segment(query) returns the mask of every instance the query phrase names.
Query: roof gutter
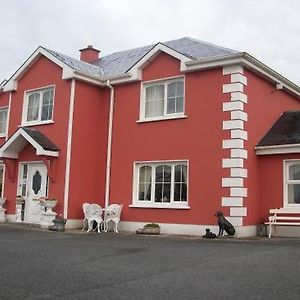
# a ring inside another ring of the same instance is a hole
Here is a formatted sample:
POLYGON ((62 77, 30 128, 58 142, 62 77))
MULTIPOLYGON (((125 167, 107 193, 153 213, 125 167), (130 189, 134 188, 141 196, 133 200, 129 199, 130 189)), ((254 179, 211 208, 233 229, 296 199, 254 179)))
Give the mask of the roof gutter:
POLYGON ((110 97, 109 114, 108 135, 107 149, 106 166, 106 171, 105 192, 105 208, 107 208, 109 204, 110 192, 110 187, 111 167, 112 146, 112 132, 113 126, 114 106, 114 98, 115 100, 114 91, 114 87, 110 84, 109 80, 106 81, 106 85, 110 90, 110 97))

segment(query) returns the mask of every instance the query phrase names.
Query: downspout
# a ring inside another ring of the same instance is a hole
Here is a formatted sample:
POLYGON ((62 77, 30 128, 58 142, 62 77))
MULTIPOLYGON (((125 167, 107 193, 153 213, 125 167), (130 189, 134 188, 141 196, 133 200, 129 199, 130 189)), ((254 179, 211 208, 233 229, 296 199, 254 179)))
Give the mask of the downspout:
POLYGON ((114 106, 114 88, 109 82, 109 80, 106 81, 106 85, 110 90, 110 97, 109 114, 108 135, 107 149, 106 168, 106 173, 105 194, 105 208, 107 208, 109 204, 110 190, 110 185, 111 165, 112 144, 112 130, 113 126, 114 106))

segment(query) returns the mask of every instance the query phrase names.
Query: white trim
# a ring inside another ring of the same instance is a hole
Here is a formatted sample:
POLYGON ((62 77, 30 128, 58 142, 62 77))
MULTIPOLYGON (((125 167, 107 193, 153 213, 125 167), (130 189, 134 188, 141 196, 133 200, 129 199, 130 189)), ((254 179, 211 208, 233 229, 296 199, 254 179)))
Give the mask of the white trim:
POLYGON ((238 110, 242 110, 243 112, 244 108, 244 103, 241 101, 236 101, 232 102, 232 101, 230 102, 224 102, 223 105, 223 112, 230 111, 238 110))
POLYGON ((248 102, 248 98, 247 95, 241 92, 235 92, 231 93, 231 101, 240 101, 244 103, 247 103, 248 102))
POLYGON ((243 226, 243 217, 237 216, 226 216, 226 219, 234 226, 243 226))
POLYGON ((247 159, 248 157, 248 151, 244 149, 231 149, 230 152, 231 150, 230 154, 231 152, 230 157, 233 158, 242 158, 247 159))
POLYGON ((224 121, 223 122, 223 130, 242 129, 243 131, 244 127, 244 121, 240 120, 226 120, 224 121))
POLYGON ((238 216, 239 218, 239 216, 243 217, 247 216, 247 208, 245 207, 230 207, 230 216, 235 217, 233 216, 238 216))
POLYGON ((108 135, 107 147, 106 168, 105 192, 105 208, 107 208, 109 204, 110 192, 110 186, 111 166, 112 146, 112 140, 113 136, 112 134, 113 128, 114 108, 114 99, 115 101, 114 92, 114 88, 108 81, 107 84, 110 90, 110 95, 109 114, 108 135))
POLYGON ((233 139, 239 139, 248 140, 248 135, 247 131, 239 129, 233 129, 232 131, 231 129, 230 135, 231 133, 230 137, 233 139))
POLYGON ((233 177, 240 177, 247 178, 248 176, 248 170, 244 168, 231 168, 230 171, 230 176, 233 177))
POLYGON ((244 180, 245 179, 236 177, 232 178, 228 178, 228 177, 226 178, 222 178, 222 187, 243 187, 244 185, 244 180))
POLYGON ((225 149, 232 149, 239 148, 239 149, 244 147, 244 140, 240 139, 229 139, 227 140, 223 140, 222 144, 222 148, 225 149))
POLYGON ((241 92, 243 92, 243 86, 244 88, 243 84, 239 83, 230 83, 228 84, 223 84, 223 93, 241 92))
POLYGON ((72 140, 73 120, 74 116, 75 94, 75 89, 76 83, 75 79, 72 79, 70 87, 70 97, 68 125, 67 145, 66 158, 65 176, 64 189, 64 209, 63 213, 65 218, 67 219, 68 215, 69 192, 70 184, 70 176, 71 158, 72 144, 72 140))
POLYGON ((228 75, 232 74, 237 73, 243 74, 244 72, 243 67, 240 65, 228 65, 223 68, 223 75, 228 75))
POLYGON ((225 168, 243 168, 244 166, 244 160, 240 158, 223 158, 222 161, 222 167, 225 168))
POLYGON ((187 205, 183 206, 185 205, 170 205, 170 203, 159 203, 149 204, 145 203, 144 205, 142 204, 130 204, 129 207, 132 208, 136 208, 159 209, 180 209, 186 210, 190 209, 190 206, 186 203, 182 203, 187 205))
POLYGON ((256 153, 256 155, 264 155, 281 154, 296 153, 300 153, 300 144, 288 144, 284 145, 280 145, 266 146, 261 146, 255 147, 256 153))
POLYGON ((231 74, 231 82, 234 83, 242 83, 243 85, 247 85, 247 79, 244 75, 240 74, 231 74))
POLYGON ((243 197, 222 197, 222 206, 225 207, 239 206, 243 206, 243 197))
POLYGON ((36 149, 36 154, 39 155, 45 155, 49 156, 58 157, 59 155, 59 151, 53 151, 45 150, 21 127, 0 147, 0 157, 10 158, 17 159, 19 153, 12 152, 6 151, 10 145, 12 145, 16 140, 20 136, 21 136, 36 149))
POLYGON ((171 116, 167 115, 169 116, 156 118, 151 118, 143 120, 137 120, 136 123, 143 123, 159 121, 175 120, 178 119, 186 119, 187 117, 187 115, 169 115, 171 116))
POLYGON ((247 188, 239 187, 233 187, 231 188, 230 189, 230 196, 233 197, 247 197, 247 188))
POLYGON ((248 119, 248 114, 244 112, 239 110, 234 110, 236 111, 231 111, 231 120, 242 120, 246 122, 248 119))

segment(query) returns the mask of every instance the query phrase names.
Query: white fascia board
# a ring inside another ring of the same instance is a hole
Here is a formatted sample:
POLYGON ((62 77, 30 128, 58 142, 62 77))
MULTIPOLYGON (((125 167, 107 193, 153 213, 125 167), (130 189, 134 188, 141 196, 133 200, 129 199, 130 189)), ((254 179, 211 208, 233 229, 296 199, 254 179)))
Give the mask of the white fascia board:
POLYGON ((277 84, 281 84, 286 90, 300 98, 300 87, 292 82, 269 67, 245 52, 240 52, 242 53, 238 53, 222 56, 216 57, 208 59, 202 59, 194 61, 190 61, 186 62, 186 71, 195 71, 199 70, 212 68, 221 67, 232 65, 241 65, 261 75, 271 81, 277 84))
POLYGON ((186 63, 192 60, 188 57, 172 49, 161 43, 159 43, 155 46, 143 57, 130 69, 127 71, 131 73, 133 78, 138 79, 139 74, 138 70, 142 69, 147 65, 156 57, 162 52, 163 52, 181 61, 180 67, 180 71, 187 71, 187 67, 186 63))
POLYGON ((256 153, 256 155, 265 155, 280 154, 299 153, 300 153, 300 144, 293 144, 289 145, 281 145, 267 146, 263 146, 255 147, 256 153))
POLYGON ((70 73, 74 70, 73 69, 58 59, 45 49, 43 47, 39 46, 33 53, 13 75, 4 86, 4 91, 16 91, 17 89, 17 82, 18 80, 31 66, 40 56, 44 56, 55 63, 56 64, 63 69, 63 74, 66 73, 70 73))

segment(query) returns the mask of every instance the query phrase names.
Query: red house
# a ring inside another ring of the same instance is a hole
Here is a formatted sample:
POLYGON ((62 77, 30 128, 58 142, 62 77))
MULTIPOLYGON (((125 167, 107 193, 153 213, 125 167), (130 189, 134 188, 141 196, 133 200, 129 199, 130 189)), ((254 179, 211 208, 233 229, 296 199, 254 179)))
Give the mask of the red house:
POLYGON ((7 82, 2 83, 0 90, 0 117, 1 197, 6 198, 5 219, 11 222, 40 223, 41 213, 40 203, 36 200, 43 196, 59 200, 54 210, 68 219, 67 227, 81 227, 83 217, 82 206, 84 202, 97 203, 104 207, 112 203, 123 204, 121 230, 134 231, 147 222, 158 222, 163 233, 203 235, 206 227, 216 230, 215 212, 221 210, 236 228, 237 236, 255 236, 256 225, 262 220, 267 220, 270 208, 280 208, 294 212, 300 211, 300 111, 300 88, 249 54, 232 50, 190 38, 176 40, 124 51, 101 57, 99 51, 90 46, 80 50, 82 56, 78 60, 42 47, 38 48, 7 82), (21 196, 26 201, 21 210, 16 205, 16 196, 21 196))

